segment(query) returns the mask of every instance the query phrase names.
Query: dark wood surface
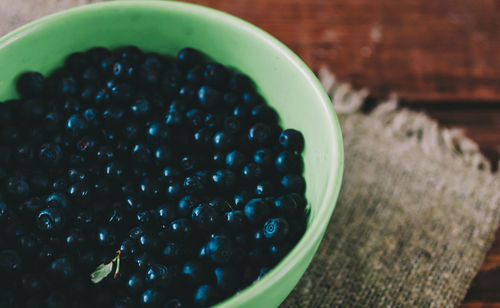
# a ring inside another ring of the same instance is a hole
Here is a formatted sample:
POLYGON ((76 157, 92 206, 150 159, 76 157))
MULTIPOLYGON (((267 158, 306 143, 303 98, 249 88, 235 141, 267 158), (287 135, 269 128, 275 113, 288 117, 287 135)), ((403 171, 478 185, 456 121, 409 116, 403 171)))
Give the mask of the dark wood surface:
MULTIPOLYGON (((323 64, 329 66, 341 80, 348 81, 357 87, 370 88, 372 99, 381 99, 392 93, 396 93, 406 107, 427 112, 444 126, 456 126, 463 127, 467 135, 478 143, 483 153, 495 163, 500 157, 500 0, 490 0, 329 0, 196 0, 188 2, 198 3, 228 12, 253 23, 274 35, 292 49, 316 72, 323 64)), ((488 254, 463 303, 461 308, 500 307, 500 228, 495 242, 488 254)))

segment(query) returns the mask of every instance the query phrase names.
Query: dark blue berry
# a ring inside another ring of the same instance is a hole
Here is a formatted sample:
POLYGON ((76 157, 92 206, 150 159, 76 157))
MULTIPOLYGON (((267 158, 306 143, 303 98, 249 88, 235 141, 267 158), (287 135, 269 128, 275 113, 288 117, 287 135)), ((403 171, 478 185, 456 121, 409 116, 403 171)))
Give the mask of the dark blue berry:
POLYGON ((23 177, 15 176, 17 177, 12 177, 7 179, 6 187, 7 189, 8 194, 12 196, 13 198, 18 199, 24 198, 28 196, 30 191, 29 183, 23 177))
POLYGON ((243 212, 239 210, 234 210, 225 213, 225 220, 226 226, 235 231, 239 231, 244 229, 247 225, 246 217, 245 216, 243 212))
POLYGON ((303 206, 299 204, 296 200, 288 195, 286 195, 275 199, 274 202, 274 207, 280 215, 287 217, 293 217, 298 213, 300 208, 302 207, 303 209, 303 206))
POLYGON ((220 297, 220 295, 218 292, 216 288, 211 285, 201 285, 195 290, 193 298, 193 303, 195 307, 207 307, 211 306, 215 304, 219 301, 220 297))
POLYGON ((173 238, 179 241, 183 241, 189 238, 192 234, 192 225, 188 219, 181 218, 173 221, 169 224, 169 231, 173 238))
POLYGON ((139 304, 143 307, 157 307, 161 304, 162 300, 162 296, 160 292, 155 289, 147 289, 147 290, 143 292, 140 298, 139 304))
POLYGON ((216 267, 214 270, 214 274, 216 282, 217 287, 225 292, 229 293, 234 291, 238 286, 240 282, 238 277, 239 275, 238 270, 232 267, 216 267))
POLYGON ((232 91, 239 92, 243 92, 247 91, 252 90, 253 86, 253 84, 251 80, 248 76, 238 72, 234 73, 233 73, 229 81, 229 89, 232 91))
POLYGON ((219 216, 217 212, 214 208, 207 204, 201 204, 193 209, 191 217, 193 224, 197 227, 203 230, 209 230, 214 229, 217 225, 219 216))
POLYGON ((302 162, 299 156, 291 152, 288 151, 284 151, 279 153, 276 157, 275 164, 276 169, 280 172, 283 173, 298 173, 302 172, 302 162))
POLYGON ((203 58, 203 55, 197 50, 193 48, 187 47, 185 47, 178 52, 177 57, 177 61, 182 67, 186 68, 190 68, 201 62, 203 58))
POLYGON ((127 279, 126 283, 127 291, 131 293, 132 294, 137 294, 143 289, 144 283, 144 279, 138 274, 133 274, 127 279))
POLYGON ((13 278, 22 272, 22 260, 18 253, 14 250, 2 250, 0 253, 0 274, 5 277, 0 277, 0 282, 2 278, 13 278))
POLYGON ((302 133, 294 129, 286 129, 280 134, 279 139, 279 143, 283 148, 288 150, 291 151, 295 151, 299 153, 303 151, 304 147, 304 139, 302 133))
POLYGON ((182 267, 182 276, 187 283, 192 286, 200 285, 207 280, 207 275, 205 266, 200 261, 196 260, 192 260, 185 263, 182 267))
POLYGON ((264 173, 261 166, 255 163, 252 163, 252 162, 245 165, 242 170, 241 173, 243 179, 251 183, 255 182, 261 179, 264 173))
POLYGON ((115 232, 109 228, 99 228, 97 231, 96 237, 97 241, 96 241, 98 245, 105 247, 112 247, 116 245, 117 240, 115 232))
POLYGON ((228 264, 232 259, 234 252, 235 248, 234 244, 231 239, 225 236, 215 236, 207 242, 206 246, 207 254, 210 260, 216 264, 228 264))
POLYGON ((50 273, 55 282, 62 282, 69 281, 73 276, 75 271, 73 265, 67 258, 60 258, 53 261, 50 266, 50 273))
POLYGON ((134 160, 139 163, 146 163, 150 161, 151 157, 151 151, 146 145, 140 144, 135 144, 132 149, 132 153, 131 153, 134 160))
POLYGON ((226 155, 226 163, 227 167, 233 170, 237 171, 241 170, 244 165, 247 161, 247 158, 245 154, 237 150, 231 152, 226 155))
POLYGON ((249 222, 253 224, 258 224, 262 222, 269 216, 271 212, 271 208, 267 202, 260 198, 256 198, 251 200, 245 205, 244 209, 244 213, 249 222))
POLYGON ((81 137, 88 127, 87 123, 83 117, 79 115, 75 114, 73 114, 67 119, 66 124, 66 130, 74 137, 81 137))
POLYGON ((269 143, 271 138, 271 130, 269 126, 263 123, 257 123, 251 127, 248 133, 248 138, 250 143, 252 144, 261 146, 269 143))
POLYGON ((274 195, 276 191, 276 187, 275 186, 272 182, 268 180, 265 180, 260 182, 256 185, 255 192, 258 197, 269 197, 274 195))
POLYGON ((223 191, 229 191, 233 189, 236 185, 237 183, 237 177, 235 173, 230 170, 226 169, 222 170, 219 170, 213 173, 212 177, 212 181, 216 187, 223 191))
POLYGON ((305 181, 303 177, 299 175, 295 174, 286 174, 282 177, 280 182, 285 192, 293 192, 303 194, 305 190, 305 181))
POLYGON ((146 98, 142 97, 137 99, 136 99, 134 103, 130 106, 130 109, 132 113, 135 117, 142 117, 149 113, 151 106, 150 108, 150 103, 146 98))
POLYGON ((199 88, 198 93, 198 100, 200 104, 201 107, 205 109, 209 109, 213 108, 218 105, 220 105, 223 101, 223 95, 217 90, 216 89, 209 86, 204 85, 199 88))
POLYGON ((224 151, 228 150, 233 147, 235 142, 233 137, 232 135, 228 133, 223 131, 219 131, 214 134, 213 140, 213 144, 216 149, 224 151))
POLYGON ((181 259, 181 258, 185 256, 185 250, 182 245, 183 244, 172 242, 166 244, 164 249, 163 250, 162 255, 166 260, 167 261, 177 261, 181 259))
POLYGON ((167 141, 169 138, 170 133, 168 129, 165 125, 165 124, 158 122, 154 122, 150 124, 146 133, 146 137, 148 141, 149 142, 156 145, 164 145, 167 141))
POLYGON ((178 269, 176 265, 171 265, 167 266, 162 264, 152 264, 147 270, 145 279, 146 283, 152 286, 167 288, 168 287, 175 283, 179 275, 178 269))
POLYGON ((289 231, 289 225, 287 221, 283 218, 271 218, 265 222, 263 229, 263 234, 266 239, 272 242, 281 242, 286 239, 289 231))
POLYGON ((205 80, 209 85, 219 87, 224 86, 227 81, 228 77, 228 72, 226 68, 222 65, 218 63, 214 63, 206 65, 204 72, 204 76, 205 80))
POLYGON ((20 95, 25 98, 38 97, 42 95, 44 91, 45 83, 45 79, 41 73, 37 72, 25 72, 18 77, 16 84, 16 88, 20 95))

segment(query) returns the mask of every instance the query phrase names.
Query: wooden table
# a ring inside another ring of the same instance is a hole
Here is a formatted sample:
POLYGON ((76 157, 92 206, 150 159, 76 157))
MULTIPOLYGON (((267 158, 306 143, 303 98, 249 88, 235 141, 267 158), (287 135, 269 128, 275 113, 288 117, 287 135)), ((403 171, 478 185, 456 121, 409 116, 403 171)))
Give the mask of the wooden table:
MULTIPOLYGON (((483 153, 493 161, 498 161, 500 153, 500 2, 496 0, 348 0, 195 0, 190 1, 219 9, 231 13, 255 24, 277 37, 292 49, 316 72, 323 64, 329 66, 341 80, 348 81, 357 87, 368 87, 371 91, 371 100, 382 99, 393 93, 397 93, 403 105, 413 109, 424 110, 444 126, 462 126, 467 135, 478 143, 483 153)), ((500 308, 500 228, 493 246, 489 252, 462 305, 463 308, 495 307, 500 308)))

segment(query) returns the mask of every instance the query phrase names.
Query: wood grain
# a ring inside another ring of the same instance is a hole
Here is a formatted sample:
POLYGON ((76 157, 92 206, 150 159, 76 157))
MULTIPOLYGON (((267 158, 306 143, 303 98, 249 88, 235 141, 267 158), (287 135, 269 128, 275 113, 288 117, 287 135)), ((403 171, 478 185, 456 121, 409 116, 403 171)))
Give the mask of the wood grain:
POLYGON ((438 100, 498 101, 500 97, 500 18, 500 0, 442 0, 438 1, 390 0, 353 0, 347 1, 333 0, 195 0, 191 2, 207 5, 233 14, 253 23, 274 35, 294 51, 312 68, 316 70, 322 65, 329 65, 341 79, 352 82, 357 86, 368 87, 376 97, 383 97, 394 91, 404 99, 433 101, 438 100))
MULTIPOLYGON (((444 126, 462 126, 467 135, 478 143, 483 153, 495 163, 500 157, 500 17, 500 0, 419 0, 251 0, 190 0, 190 2, 206 5, 235 15, 257 25, 275 36, 291 48, 316 72, 323 65, 330 67, 341 80, 351 82, 357 87, 370 88, 372 101, 386 97, 391 93, 396 93, 406 107, 427 112, 444 126)), ((466 308, 500 308, 500 228, 496 240, 488 254, 461 307, 466 308)))

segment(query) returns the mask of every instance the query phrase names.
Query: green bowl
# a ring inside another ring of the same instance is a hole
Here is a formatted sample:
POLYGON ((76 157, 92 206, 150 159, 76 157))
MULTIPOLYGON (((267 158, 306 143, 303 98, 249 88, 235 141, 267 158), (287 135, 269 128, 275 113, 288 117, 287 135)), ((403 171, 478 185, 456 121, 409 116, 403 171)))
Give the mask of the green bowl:
POLYGON ((62 64, 66 55, 96 46, 114 47, 133 44, 147 50, 173 55, 182 47, 189 46, 200 49, 211 58, 248 74, 255 82, 259 91, 271 106, 278 111, 283 126, 301 130, 305 137, 306 143, 304 158, 310 216, 305 234, 296 246, 279 264, 260 280, 234 296, 221 303, 216 307, 277 307, 293 289, 310 263, 319 245, 334 210, 341 184, 343 165, 343 152, 341 130, 330 101, 316 77, 298 57, 275 38, 254 26, 233 16, 211 9, 195 5, 173 2, 144 1, 128 2, 102 3, 75 8, 43 18, 22 27, 0 39, 0 101, 16 97, 14 84, 17 76, 23 71, 32 70, 48 73, 62 64))

